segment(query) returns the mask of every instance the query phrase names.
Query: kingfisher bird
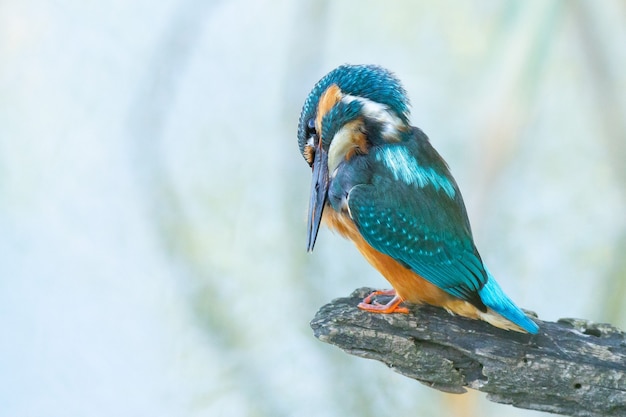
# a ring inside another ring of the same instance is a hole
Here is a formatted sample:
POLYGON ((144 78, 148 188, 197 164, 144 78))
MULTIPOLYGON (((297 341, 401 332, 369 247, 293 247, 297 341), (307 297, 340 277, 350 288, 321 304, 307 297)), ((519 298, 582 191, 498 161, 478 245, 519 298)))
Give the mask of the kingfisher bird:
POLYGON ((357 306, 372 313, 409 313, 404 303, 424 303, 441 307, 454 314, 485 321, 499 328, 535 334, 539 328, 503 291, 485 266, 475 246, 466 209, 459 189, 444 160, 433 147, 425 133, 410 124, 409 102, 406 91, 393 73, 379 66, 371 65, 341 65, 326 75, 314 86, 304 103, 298 125, 299 150, 312 169, 312 177, 307 232, 307 252, 313 250, 321 222, 353 242, 361 253, 388 281, 394 289, 373 292, 357 306), (386 305, 375 301, 378 295, 393 296, 386 305))

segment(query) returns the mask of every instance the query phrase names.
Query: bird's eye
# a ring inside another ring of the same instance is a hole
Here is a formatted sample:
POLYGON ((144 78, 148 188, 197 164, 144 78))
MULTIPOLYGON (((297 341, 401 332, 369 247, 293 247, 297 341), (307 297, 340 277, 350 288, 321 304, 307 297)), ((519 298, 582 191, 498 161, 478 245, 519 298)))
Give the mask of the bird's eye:
POLYGON ((314 118, 310 118, 307 122, 307 137, 316 133, 315 124, 315 120, 314 118))

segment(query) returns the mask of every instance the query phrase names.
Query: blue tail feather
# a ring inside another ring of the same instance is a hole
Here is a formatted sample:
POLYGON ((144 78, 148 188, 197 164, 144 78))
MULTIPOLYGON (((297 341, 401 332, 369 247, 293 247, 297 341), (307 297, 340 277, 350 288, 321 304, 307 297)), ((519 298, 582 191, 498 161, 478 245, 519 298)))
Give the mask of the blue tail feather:
POLYGON ((529 318, 526 315, 521 309, 514 304, 512 300, 507 297, 491 274, 487 271, 488 277, 488 281, 479 292, 479 294, 484 304, 505 318, 519 326, 531 334, 536 334, 539 328, 537 324, 529 318))

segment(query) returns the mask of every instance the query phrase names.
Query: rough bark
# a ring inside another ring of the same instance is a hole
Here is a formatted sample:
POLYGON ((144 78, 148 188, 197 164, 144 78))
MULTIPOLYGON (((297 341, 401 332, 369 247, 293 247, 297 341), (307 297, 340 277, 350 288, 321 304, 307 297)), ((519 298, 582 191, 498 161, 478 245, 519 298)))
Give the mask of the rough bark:
POLYGON ((311 323, 315 336, 320 340, 337 346, 350 354, 383 362, 395 371, 442 391, 461 394, 469 387, 486 393, 489 400, 518 407, 574 416, 626 416, 626 335, 613 326, 576 319, 562 319, 555 322, 538 321, 541 329, 537 335, 524 334, 498 329, 486 323, 452 315, 439 308, 428 306, 411 306, 411 314, 374 314, 358 310, 357 303, 372 290, 362 287, 348 297, 334 300, 320 309, 311 323))

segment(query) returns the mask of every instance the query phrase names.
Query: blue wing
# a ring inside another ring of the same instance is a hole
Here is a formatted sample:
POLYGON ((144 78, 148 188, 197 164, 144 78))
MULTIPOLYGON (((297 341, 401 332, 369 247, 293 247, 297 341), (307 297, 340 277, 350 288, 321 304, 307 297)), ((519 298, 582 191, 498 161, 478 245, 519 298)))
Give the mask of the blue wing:
MULTIPOLYGON (((350 215, 366 241, 375 249, 392 257, 424 278, 450 294, 470 302, 482 310, 486 309, 478 293, 488 280, 488 274, 474 245, 469 223, 460 192, 446 165, 427 140, 423 139, 387 145, 379 148, 372 148, 366 163, 370 177, 364 182, 347 181, 351 184, 347 200, 350 215)), ((359 172, 356 166, 352 169, 359 172)))
POLYGON ((473 304, 482 311, 486 311, 488 307, 531 333, 537 333, 538 327, 509 299, 486 269, 474 244, 468 217, 460 192, 445 163, 428 141, 427 137, 415 127, 411 139, 394 144, 370 148, 367 154, 356 156, 341 165, 332 177, 329 189, 329 202, 335 210, 347 210, 364 239, 375 249, 393 258, 422 277, 450 294, 473 304))

